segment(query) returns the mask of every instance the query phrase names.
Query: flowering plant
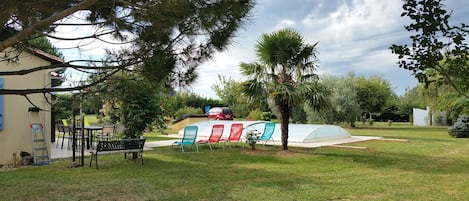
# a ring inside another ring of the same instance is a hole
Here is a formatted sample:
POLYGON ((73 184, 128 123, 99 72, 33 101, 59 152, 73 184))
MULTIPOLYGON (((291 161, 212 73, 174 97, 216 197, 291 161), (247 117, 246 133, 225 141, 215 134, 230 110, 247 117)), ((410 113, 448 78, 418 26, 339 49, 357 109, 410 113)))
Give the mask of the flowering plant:
POLYGON ((251 147, 252 150, 255 150, 255 146, 256 144, 259 140, 260 136, 259 137, 260 133, 256 130, 248 130, 246 136, 246 143, 248 143, 251 147))

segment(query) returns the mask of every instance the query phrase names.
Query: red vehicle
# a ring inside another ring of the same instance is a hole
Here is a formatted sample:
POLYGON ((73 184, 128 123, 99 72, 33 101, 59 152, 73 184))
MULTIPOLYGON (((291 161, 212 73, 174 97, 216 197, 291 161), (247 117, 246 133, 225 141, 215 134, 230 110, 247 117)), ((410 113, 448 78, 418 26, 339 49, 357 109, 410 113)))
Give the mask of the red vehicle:
POLYGON ((233 120, 233 114, 231 109, 227 107, 212 107, 208 112, 208 119, 211 120, 233 120))

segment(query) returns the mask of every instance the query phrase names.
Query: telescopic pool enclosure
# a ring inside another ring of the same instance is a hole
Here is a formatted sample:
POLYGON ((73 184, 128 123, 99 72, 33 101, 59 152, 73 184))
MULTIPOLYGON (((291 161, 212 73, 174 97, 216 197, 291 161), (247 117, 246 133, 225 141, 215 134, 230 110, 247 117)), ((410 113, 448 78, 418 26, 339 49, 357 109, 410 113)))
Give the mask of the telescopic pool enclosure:
MULTIPOLYGON (((289 135, 288 140, 289 142, 306 143, 316 142, 325 140, 344 139, 351 138, 351 135, 344 129, 338 126, 332 125, 308 124, 289 124, 289 135)), ((198 126, 198 136, 209 136, 211 132, 211 129, 214 124, 223 124, 225 127, 223 134, 224 136, 228 136, 230 131, 231 124, 236 123, 241 123, 244 125, 243 134, 242 136, 245 136, 246 132, 252 130, 256 130, 262 132, 264 128, 266 121, 202 121, 189 124, 192 126, 198 126)), ((275 130, 273 135, 273 139, 278 142, 281 142, 281 133, 280 124, 277 123, 275 126, 275 130)), ((179 131, 179 135, 183 133, 183 131, 179 131)))

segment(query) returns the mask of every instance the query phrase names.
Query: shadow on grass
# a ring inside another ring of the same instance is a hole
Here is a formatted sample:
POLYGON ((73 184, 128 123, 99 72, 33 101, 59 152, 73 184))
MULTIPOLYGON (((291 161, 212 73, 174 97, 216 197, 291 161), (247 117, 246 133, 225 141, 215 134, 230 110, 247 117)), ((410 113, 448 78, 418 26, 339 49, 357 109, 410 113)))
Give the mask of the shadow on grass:
MULTIPOLYGON (((239 149, 210 151, 204 150, 198 153, 194 152, 183 153, 177 152, 168 148, 159 148, 153 151, 148 151, 144 153, 144 165, 142 166, 138 163, 132 164, 114 156, 104 156, 100 161, 100 169, 96 172, 103 172, 107 176, 131 181, 126 185, 132 185, 132 179, 137 179, 141 182, 156 189, 171 192, 166 199, 182 199, 187 200, 193 199, 210 198, 210 200, 239 200, 239 194, 250 189, 258 189, 273 188, 279 192, 285 192, 298 191, 299 186, 304 185, 313 185, 319 187, 329 182, 323 181, 317 181, 305 180, 303 175, 295 173, 281 167, 288 167, 296 165, 288 157, 284 158, 276 156, 277 150, 258 150, 253 153, 245 149, 239 149), (231 197, 233 193, 233 189, 236 189, 236 197, 231 197)), ((257 192, 253 190, 253 195, 258 194, 265 194, 261 191, 257 192)), ((138 187, 145 189, 150 187, 138 187)))
MULTIPOLYGON (((351 169, 359 170, 372 168, 383 172, 392 169, 430 174, 443 171, 450 173, 467 173, 468 164, 466 160, 406 153, 394 153, 382 151, 362 151, 331 148, 293 148, 288 152, 281 151, 279 147, 269 147, 265 149, 261 146, 258 151, 248 151, 248 149, 231 149, 211 151, 207 148, 197 152, 180 153, 166 146, 144 152, 144 166, 140 165, 139 159, 135 162, 124 160, 122 154, 99 155, 100 170, 96 170, 94 166, 88 168, 89 156, 85 160, 85 167, 73 169, 64 167, 72 160, 66 159, 58 161, 50 166, 20 169, 16 171, 0 172, 1 195, 12 200, 59 200, 66 200, 72 198, 78 200, 254 200, 274 200, 320 200, 340 198, 341 193, 331 195, 323 191, 335 192, 335 185, 344 182, 352 183, 362 179, 354 177, 341 177, 340 173, 345 168, 351 175, 355 175, 351 169), (18 193, 18 186, 29 190, 18 193), (49 187, 47 191, 41 190, 45 186, 49 187), (360 164, 352 167, 351 163, 360 164)), ((351 186, 341 194, 353 194, 351 186)))

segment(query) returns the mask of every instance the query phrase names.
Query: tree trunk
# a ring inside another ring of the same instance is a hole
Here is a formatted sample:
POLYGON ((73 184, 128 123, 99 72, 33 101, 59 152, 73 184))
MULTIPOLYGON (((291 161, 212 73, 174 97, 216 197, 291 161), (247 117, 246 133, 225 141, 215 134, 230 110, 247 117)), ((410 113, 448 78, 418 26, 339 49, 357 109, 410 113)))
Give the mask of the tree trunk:
POLYGON ((281 124, 281 131, 282 149, 284 150, 288 150, 288 132, 290 113, 290 109, 288 104, 288 100, 284 100, 278 105, 279 111, 279 116, 281 124))
POLYGON ((428 111, 429 122, 429 126, 433 126, 433 107, 427 107, 428 111))

